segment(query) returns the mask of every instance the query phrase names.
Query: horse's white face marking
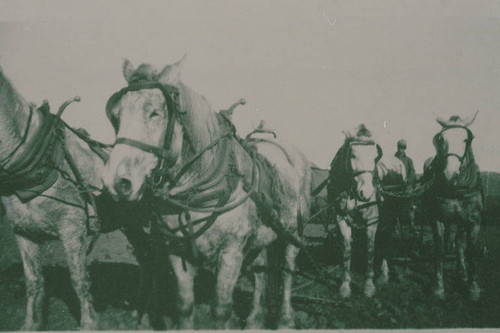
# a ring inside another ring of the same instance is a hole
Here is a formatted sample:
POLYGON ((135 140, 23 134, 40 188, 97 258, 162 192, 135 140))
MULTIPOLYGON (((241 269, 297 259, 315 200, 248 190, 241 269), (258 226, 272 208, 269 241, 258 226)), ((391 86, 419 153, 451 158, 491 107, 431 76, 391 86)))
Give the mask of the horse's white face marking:
POLYGON ((373 183, 373 175, 372 171, 375 170, 375 160, 378 155, 378 151, 376 145, 351 145, 351 152, 350 161, 353 172, 360 171, 369 171, 371 172, 364 172, 354 177, 356 184, 356 190, 359 197, 364 200, 368 200, 374 196, 375 192, 375 187, 373 183))
MULTIPOLYGON (((113 116, 119 119, 119 129, 116 138, 129 138, 156 147, 163 147, 168 120, 168 112, 163 93, 158 89, 147 89, 138 91, 131 91, 125 94, 112 110, 113 116)), ((141 199, 146 180, 158 163, 158 157, 153 154, 125 144, 118 144, 113 149, 103 175, 103 181, 113 198, 135 201, 141 199)), ((178 143, 175 150, 181 152, 178 143)))
POLYGON ((444 170, 444 174, 447 180, 450 181, 459 174, 461 162, 459 158, 460 157, 464 156, 466 149, 468 137, 468 133, 465 129, 461 128, 452 128, 448 129, 441 134, 442 139, 437 142, 438 148, 440 154, 447 155, 446 162, 444 170))

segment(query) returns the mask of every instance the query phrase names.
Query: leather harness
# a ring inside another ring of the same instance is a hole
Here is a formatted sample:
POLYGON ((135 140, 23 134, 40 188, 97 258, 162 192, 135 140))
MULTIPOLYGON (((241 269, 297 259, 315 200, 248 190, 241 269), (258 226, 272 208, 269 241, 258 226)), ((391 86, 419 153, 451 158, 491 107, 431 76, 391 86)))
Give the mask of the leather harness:
MULTIPOLYGON (((64 130, 68 129, 88 144, 91 149, 105 162, 109 156, 105 150, 106 145, 91 139, 80 131, 73 129, 64 122, 60 118, 66 107, 74 101, 79 101, 80 97, 76 97, 63 103, 55 115, 50 112, 50 108, 47 102, 35 111, 40 113, 40 124, 33 136, 27 143, 26 139, 30 128, 33 111, 33 106, 31 108, 24 136, 19 145, 2 161, 4 163, 0 167, 0 196, 9 196, 15 194, 23 204, 41 195, 53 185, 60 176, 71 182, 77 187, 86 207, 79 207, 85 210, 87 217, 87 225, 89 233, 97 233, 101 227, 98 217, 89 215, 88 205, 92 206, 95 213, 98 211, 95 199, 90 187, 81 174, 66 145, 64 130), (65 160, 73 174, 74 179, 62 169, 62 165, 65 160), (22 145, 23 149, 20 155, 16 155, 22 145), (95 223, 90 223, 90 219, 95 219, 95 223)), ((50 197, 63 203, 76 206, 76 204, 67 202, 62 199, 50 197)), ((0 200, 0 213, 5 214, 5 209, 0 200)))
MULTIPOLYGON (((59 169, 64 158, 60 137, 64 136, 62 123, 56 120, 55 116, 49 112, 48 107, 43 106, 35 111, 40 113, 40 117, 41 123, 32 139, 27 142, 21 154, 0 168, 0 196, 8 196, 15 194, 24 203, 36 197, 52 186, 56 181, 58 177, 57 169, 59 169)), ((29 132, 29 123, 25 132, 29 132)), ((14 151, 18 152, 19 148, 17 148, 14 151)), ((29 112, 32 113, 33 109, 29 112)))

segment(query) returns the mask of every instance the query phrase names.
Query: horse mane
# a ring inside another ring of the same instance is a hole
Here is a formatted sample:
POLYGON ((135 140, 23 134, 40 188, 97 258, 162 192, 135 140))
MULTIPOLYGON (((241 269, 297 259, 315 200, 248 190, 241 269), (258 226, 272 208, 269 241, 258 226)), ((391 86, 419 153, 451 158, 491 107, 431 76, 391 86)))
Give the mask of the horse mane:
POLYGON ((203 149, 211 142, 219 137, 221 134, 219 123, 217 118, 217 114, 212 108, 209 102, 204 96, 197 93, 191 88, 183 83, 181 81, 177 86, 179 93, 181 113, 180 122, 183 127, 196 151, 203 149))
MULTIPOLYGON (((210 104, 204 96, 199 94, 181 81, 176 86, 179 92, 180 112, 178 119, 189 138, 194 149, 198 151, 204 148, 219 135, 220 130, 217 119, 216 113, 212 108, 210 104)), ((158 82, 158 73, 151 64, 144 63, 139 66, 132 74, 128 80, 129 85, 140 81, 151 82, 158 82)))
POLYGON ((348 167, 347 158, 349 158, 348 154, 349 152, 349 143, 353 140, 346 138, 345 142, 339 149, 335 155, 330 165, 329 177, 328 188, 328 196, 331 200, 335 198, 342 192, 349 190, 351 183, 351 179, 348 175, 352 172, 348 167))
POLYGON ((22 112, 29 106, 27 101, 19 94, 10 81, 3 73, 2 69, 0 67, 0 121, 7 127, 13 136, 20 138, 24 133, 27 116, 22 112), (15 115, 11 113, 17 113, 15 115))

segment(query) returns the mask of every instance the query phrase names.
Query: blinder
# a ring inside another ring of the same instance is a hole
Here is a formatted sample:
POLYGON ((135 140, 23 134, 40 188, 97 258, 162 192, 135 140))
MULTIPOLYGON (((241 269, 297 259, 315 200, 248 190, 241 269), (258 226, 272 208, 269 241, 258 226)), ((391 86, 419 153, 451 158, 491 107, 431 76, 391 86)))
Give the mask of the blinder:
POLYGON ((106 114, 112 125, 116 133, 118 133, 120 124, 119 119, 112 114, 112 109, 127 92, 148 89, 159 89, 162 93, 166 101, 168 122, 163 147, 157 147, 132 139, 120 137, 116 139, 115 144, 125 144, 139 149, 146 152, 154 154, 159 158, 159 169, 170 166, 175 162, 170 150, 174 132, 175 124, 175 117, 186 112, 180 112, 179 92, 176 87, 162 84, 158 82, 140 80, 135 82, 115 93, 110 97, 106 105, 106 114))

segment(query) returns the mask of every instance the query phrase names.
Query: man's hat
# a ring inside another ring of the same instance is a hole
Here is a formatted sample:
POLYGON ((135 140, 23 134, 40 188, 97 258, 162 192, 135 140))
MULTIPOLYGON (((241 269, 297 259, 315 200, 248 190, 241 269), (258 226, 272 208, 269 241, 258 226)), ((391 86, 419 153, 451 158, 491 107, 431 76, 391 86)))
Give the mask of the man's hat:
POLYGON ((398 147, 406 148, 407 146, 407 144, 405 140, 403 139, 402 139, 398 141, 397 144, 398 147))

